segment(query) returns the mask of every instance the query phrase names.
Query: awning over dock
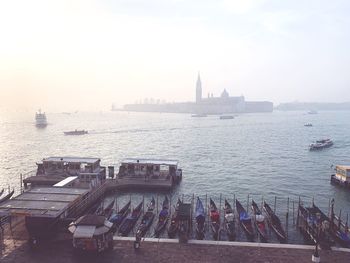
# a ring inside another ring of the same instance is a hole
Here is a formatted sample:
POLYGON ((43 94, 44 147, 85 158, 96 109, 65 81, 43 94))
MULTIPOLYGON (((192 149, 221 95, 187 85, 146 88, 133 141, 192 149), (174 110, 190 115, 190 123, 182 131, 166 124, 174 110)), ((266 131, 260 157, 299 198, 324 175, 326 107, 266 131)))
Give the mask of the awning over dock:
POLYGON ((57 187, 38 187, 29 190, 17 196, 12 199, 0 204, 0 215, 16 215, 35 216, 52 217, 56 217, 60 215, 66 211, 70 206, 74 202, 83 195, 87 194, 90 191, 87 189, 71 188, 57 187))

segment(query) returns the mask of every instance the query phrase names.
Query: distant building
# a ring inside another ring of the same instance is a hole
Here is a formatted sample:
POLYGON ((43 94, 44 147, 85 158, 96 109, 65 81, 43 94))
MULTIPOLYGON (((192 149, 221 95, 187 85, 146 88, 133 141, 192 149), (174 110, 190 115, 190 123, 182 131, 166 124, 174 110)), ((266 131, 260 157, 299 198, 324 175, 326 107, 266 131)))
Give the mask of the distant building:
POLYGON ((129 104, 125 105, 123 110, 127 111, 150 112, 184 113, 207 114, 222 114, 233 113, 256 112, 273 112, 273 103, 266 101, 258 101, 250 102, 245 100, 244 96, 231 97, 225 88, 219 97, 214 97, 212 93, 206 98, 202 98, 202 84, 200 74, 198 74, 196 86, 195 102, 170 103, 156 104, 149 103, 139 104, 129 104))

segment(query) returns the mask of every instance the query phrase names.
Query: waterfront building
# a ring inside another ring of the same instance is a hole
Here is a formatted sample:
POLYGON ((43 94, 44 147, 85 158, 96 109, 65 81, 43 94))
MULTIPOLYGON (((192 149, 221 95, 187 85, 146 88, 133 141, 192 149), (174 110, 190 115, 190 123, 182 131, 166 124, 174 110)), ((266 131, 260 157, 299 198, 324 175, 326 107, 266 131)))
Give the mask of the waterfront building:
MULTIPOLYGON (((202 95, 202 83, 200 75, 198 73, 195 90, 195 102, 166 103, 159 103, 155 104, 149 102, 141 104, 130 104, 124 105, 123 111, 150 112, 157 112, 180 113, 203 114, 217 114, 238 113, 261 112, 273 112, 273 103, 268 101, 246 101, 244 96, 230 96, 227 90, 225 88, 219 97, 214 97, 212 93, 206 99, 202 95)), ((112 110, 116 110, 114 107, 112 110)))

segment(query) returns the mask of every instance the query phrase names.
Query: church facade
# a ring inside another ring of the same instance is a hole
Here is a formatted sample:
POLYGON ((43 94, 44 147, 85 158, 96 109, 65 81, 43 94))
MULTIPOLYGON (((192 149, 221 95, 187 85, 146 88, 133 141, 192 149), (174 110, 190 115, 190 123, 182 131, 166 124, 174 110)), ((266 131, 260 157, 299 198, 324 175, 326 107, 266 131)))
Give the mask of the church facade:
POLYGON ((245 112, 245 100, 244 96, 234 97, 230 97, 225 88, 220 97, 214 97, 213 94, 208 94, 208 98, 203 98, 202 93, 202 86, 201 81, 199 73, 198 75, 196 86, 196 113, 205 114, 214 114, 237 113, 241 113, 245 112))

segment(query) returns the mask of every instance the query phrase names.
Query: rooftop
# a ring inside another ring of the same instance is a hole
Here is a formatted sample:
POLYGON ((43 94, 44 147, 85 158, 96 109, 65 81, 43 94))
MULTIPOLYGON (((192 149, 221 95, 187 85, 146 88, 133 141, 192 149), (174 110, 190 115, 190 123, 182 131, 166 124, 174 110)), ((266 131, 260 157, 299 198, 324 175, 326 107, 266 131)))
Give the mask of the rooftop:
POLYGON ((350 165, 338 165, 335 167, 345 170, 350 170, 350 165))
POLYGON ((147 164, 164 165, 173 165, 177 166, 178 165, 178 161, 176 160, 158 159, 145 159, 131 158, 127 158, 122 160, 122 163, 131 163, 136 164, 138 163, 143 164, 147 164))
POLYGON ((68 208, 69 205, 79 197, 89 191, 88 189, 51 187, 36 187, 38 188, 33 188, 5 202, 0 204, 0 214, 25 215, 40 215, 52 217, 55 217, 59 215, 68 208))
POLYGON ((43 161, 50 162, 62 162, 79 163, 94 163, 101 160, 99 159, 101 158, 85 157, 47 157, 49 158, 44 158, 43 161))

